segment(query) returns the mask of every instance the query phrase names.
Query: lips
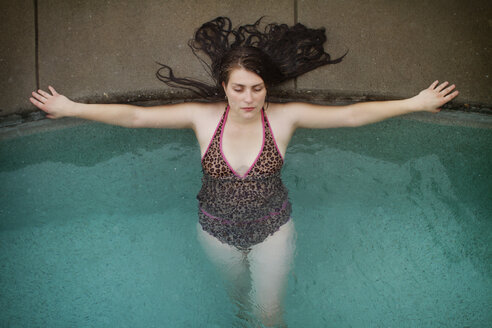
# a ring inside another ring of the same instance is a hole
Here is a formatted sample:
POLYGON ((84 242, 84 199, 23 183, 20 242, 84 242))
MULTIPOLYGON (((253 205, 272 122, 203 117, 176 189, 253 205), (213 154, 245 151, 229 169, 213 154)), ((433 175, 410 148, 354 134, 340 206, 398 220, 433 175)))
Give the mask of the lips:
POLYGON ((254 107, 241 107, 242 110, 249 112, 254 110, 256 108, 254 107))

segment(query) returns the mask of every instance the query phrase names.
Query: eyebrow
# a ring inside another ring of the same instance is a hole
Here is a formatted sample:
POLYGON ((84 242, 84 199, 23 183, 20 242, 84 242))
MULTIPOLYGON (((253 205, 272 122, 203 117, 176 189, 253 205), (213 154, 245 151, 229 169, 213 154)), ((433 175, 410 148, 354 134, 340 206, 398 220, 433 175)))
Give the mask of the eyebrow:
MULTIPOLYGON (((242 87, 246 87, 245 85, 237 83, 232 83, 233 86, 242 87)), ((260 83, 252 86, 253 88, 261 86, 264 86, 264 83, 260 83)))

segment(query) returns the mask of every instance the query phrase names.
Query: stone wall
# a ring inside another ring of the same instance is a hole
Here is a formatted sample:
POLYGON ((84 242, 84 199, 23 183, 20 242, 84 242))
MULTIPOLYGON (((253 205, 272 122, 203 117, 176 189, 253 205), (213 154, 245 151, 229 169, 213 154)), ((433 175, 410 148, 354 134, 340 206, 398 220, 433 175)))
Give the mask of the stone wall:
POLYGON ((492 104, 491 62, 492 3, 488 1, 435 0, 431 1, 403 0, 334 0, 330 1, 312 0, 243 1, 139 0, 24 0, 10 1, 2 0, 0 6, 1 45, 0 55, 0 116, 5 117, 15 114, 37 118, 42 117, 28 100, 31 91, 51 85, 71 99, 88 102, 125 102, 178 97, 176 93, 155 78, 156 60, 174 67, 177 75, 207 79, 205 72, 187 46, 187 42, 199 24, 221 15, 229 16, 234 25, 252 22, 265 15, 265 22, 302 23, 311 27, 325 27, 329 41, 325 45, 325 50, 336 57, 349 50, 348 55, 341 64, 320 68, 282 86, 280 90, 291 98, 309 92, 324 96, 335 95, 355 99, 386 99, 412 96, 436 79, 451 81, 458 86, 461 95, 453 102, 456 108, 484 108, 492 104))

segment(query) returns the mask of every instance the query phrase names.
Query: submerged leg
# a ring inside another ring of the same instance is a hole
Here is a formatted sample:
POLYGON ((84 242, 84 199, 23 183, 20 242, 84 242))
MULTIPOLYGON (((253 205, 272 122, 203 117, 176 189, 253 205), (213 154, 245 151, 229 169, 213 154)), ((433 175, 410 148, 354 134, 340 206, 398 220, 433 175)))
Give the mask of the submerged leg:
POLYGON ((223 243, 202 229, 201 225, 197 224, 197 231, 198 239, 209 259, 218 269, 226 282, 228 294, 231 299, 239 308, 240 311, 239 316, 246 316, 249 309, 249 292, 251 288, 248 265, 245 253, 232 246, 223 243))
POLYGON ((253 246, 248 256, 250 267, 252 283, 252 297, 254 301, 254 305, 253 309, 256 315, 262 322, 262 324, 268 327, 286 327, 283 317, 283 307, 282 303, 288 279, 288 274, 292 266, 295 250, 295 239, 296 235, 293 220, 291 219, 276 232, 261 243, 253 246))

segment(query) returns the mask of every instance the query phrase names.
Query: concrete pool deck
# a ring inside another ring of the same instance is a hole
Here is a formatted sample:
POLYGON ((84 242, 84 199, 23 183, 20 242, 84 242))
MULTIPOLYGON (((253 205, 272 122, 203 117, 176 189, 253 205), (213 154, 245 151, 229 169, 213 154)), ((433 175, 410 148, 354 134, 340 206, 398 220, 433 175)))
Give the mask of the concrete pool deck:
POLYGON ((312 28, 325 27, 328 40, 324 49, 334 57, 341 56, 348 48, 349 52, 341 64, 325 66, 272 90, 272 94, 289 98, 328 103, 327 99, 341 97, 349 101, 402 98, 412 96, 436 79, 450 81, 458 86, 460 95, 447 109, 490 114, 492 106, 492 48, 490 42, 492 2, 481 0, 467 2, 438 0, 417 5, 411 0, 388 2, 383 0, 365 1, 280 0, 276 1, 163 1, 153 0, 101 1, 21 0, 0 3, 0 24, 2 28, 0 58, 0 127, 15 126, 23 122, 40 120, 44 117, 28 101, 31 91, 52 85, 61 93, 76 101, 113 103, 122 102, 175 101, 188 96, 171 89, 156 79, 157 61, 166 63, 173 67, 177 75, 207 80, 207 75, 188 47, 187 42, 199 25, 218 16, 229 16, 234 25, 250 23, 263 16, 266 23, 277 22, 292 24, 300 22, 312 28), (309 98, 309 92, 315 93, 319 97, 309 98))

